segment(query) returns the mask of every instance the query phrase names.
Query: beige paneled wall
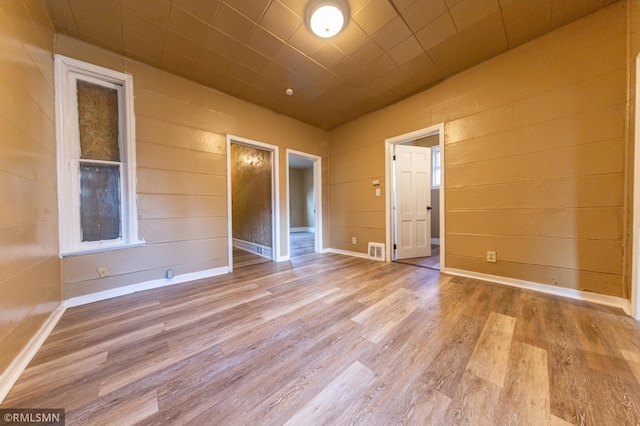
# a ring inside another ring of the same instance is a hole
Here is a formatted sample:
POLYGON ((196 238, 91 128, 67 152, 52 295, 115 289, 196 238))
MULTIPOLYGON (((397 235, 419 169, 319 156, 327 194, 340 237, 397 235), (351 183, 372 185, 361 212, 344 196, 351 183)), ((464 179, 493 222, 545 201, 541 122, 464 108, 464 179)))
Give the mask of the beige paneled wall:
POLYGON ((303 220, 304 200, 302 186, 302 174, 303 170, 301 169, 290 168, 289 171, 290 215, 290 224, 291 228, 303 227, 303 220))
MULTIPOLYGON (((636 144, 640 144, 640 140, 635 141, 636 115, 636 77, 637 75, 636 62, 637 57, 640 53, 640 0, 627 0, 628 7, 629 31, 628 59, 629 63, 629 78, 628 93, 629 105, 628 128, 628 135, 630 143, 626 152, 626 166, 630 177, 634 172, 634 153, 636 144)), ((633 213, 630 209, 626 217, 627 231, 625 245, 627 248, 625 259, 626 263, 625 272, 625 276, 626 290, 631 294, 632 270, 632 258, 631 249, 633 245, 633 213)), ((626 195, 628 205, 633 206, 633 191, 629 190, 626 195)))
POLYGON ((314 197, 313 168, 303 169, 301 174, 302 180, 303 213, 303 222, 302 226, 312 228, 315 226, 315 214, 314 197))
POLYGON ((629 139, 625 127, 627 91, 626 78, 627 4, 621 2, 477 66, 425 92, 336 129, 330 133, 331 248, 366 252, 366 241, 385 241, 384 197, 375 197, 371 187, 371 179, 384 180, 384 139, 445 122, 445 179, 446 261, 448 267, 625 297, 629 289, 623 282, 625 187, 628 176, 624 165, 629 139), (498 263, 490 264, 485 261, 486 250, 497 250, 498 263), (358 236, 358 246, 351 245, 350 236, 358 236))
MULTIPOLYGON (((309 152, 326 158, 328 147, 327 134, 323 131, 274 113, 268 110, 220 93, 176 76, 116 55, 69 37, 57 35, 56 53, 132 74, 134 79, 138 177, 138 212, 140 220, 140 236, 148 243, 143 247, 65 258, 63 262, 65 297, 74 297, 123 286, 163 278, 166 269, 172 268, 178 274, 197 272, 228 265, 227 246, 226 133, 280 147, 280 212, 286 208, 286 179, 285 160, 286 148, 309 152), (106 265, 111 271, 111 277, 99 279, 95 268, 106 265)), ((280 216, 281 256, 289 252, 285 214, 280 216)))
POLYGON ((41 1, 0 1, 0 145, 0 188, 2 195, 0 210, 0 272, 0 376, 62 301, 62 291, 58 253, 55 118, 54 104, 53 37, 52 26, 41 1))

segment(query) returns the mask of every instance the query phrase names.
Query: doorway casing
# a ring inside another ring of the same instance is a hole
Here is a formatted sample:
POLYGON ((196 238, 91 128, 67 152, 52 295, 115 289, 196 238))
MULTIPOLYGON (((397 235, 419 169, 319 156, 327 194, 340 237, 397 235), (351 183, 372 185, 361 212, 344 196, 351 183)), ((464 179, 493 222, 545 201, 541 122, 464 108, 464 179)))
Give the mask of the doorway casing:
POLYGON ((393 170, 393 146, 429 136, 438 135, 439 139, 440 155, 441 166, 440 171, 439 212, 440 221, 439 225, 440 241, 440 269, 442 272, 445 268, 445 244, 446 240, 445 229, 445 216, 444 212, 445 200, 445 177, 444 173, 445 167, 444 132, 444 123, 440 123, 432 126, 390 138, 385 140, 385 197, 386 245, 386 260, 391 262, 393 251, 392 245, 395 240, 393 218, 393 180, 392 172, 393 170))
MULTIPOLYGON (((317 254, 323 252, 322 231, 322 160, 320 156, 306 153, 290 149, 286 149, 286 171, 287 169, 286 188, 287 236, 290 232, 291 226, 290 217, 289 170, 289 160, 291 155, 304 158, 313 162, 313 193, 315 211, 314 220, 315 235, 314 242, 314 249, 317 254)), ((288 256, 290 258, 291 248, 289 245, 288 250, 288 256)))
POLYGON ((637 320, 640 320, 640 290, 639 292, 640 280, 639 266, 640 258, 640 165, 640 53, 636 58, 635 116, 634 151, 634 172, 633 191, 632 244, 632 268, 631 285, 630 306, 631 316, 637 320))
POLYGON ((261 142, 227 134, 226 139, 227 180, 228 245, 228 256, 229 272, 233 271, 233 242, 232 219, 231 165, 231 143, 247 146, 271 152, 272 166, 272 178, 271 182, 272 192, 271 206, 272 212, 272 260, 277 261, 281 261, 280 254, 280 233, 279 220, 280 216, 278 203, 279 197, 279 147, 261 142))

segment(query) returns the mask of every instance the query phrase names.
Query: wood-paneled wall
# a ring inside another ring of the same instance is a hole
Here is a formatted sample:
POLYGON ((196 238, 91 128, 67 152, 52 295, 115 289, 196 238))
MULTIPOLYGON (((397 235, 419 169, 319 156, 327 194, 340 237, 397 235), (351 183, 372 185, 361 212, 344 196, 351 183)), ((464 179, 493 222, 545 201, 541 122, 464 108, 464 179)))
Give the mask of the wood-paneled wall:
POLYGON ((62 297, 58 251, 56 168, 56 154, 53 63, 52 55, 54 40, 53 28, 41 1, 1 1, 0 6, 0 143, 0 190, 3 198, 0 207, 0 364, 1 375, 61 302, 62 297))
POLYGON ((630 211, 626 190, 630 175, 625 163, 629 158, 629 135, 626 128, 627 108, 628 2, 618 3, 477 66, 409 99, 340 127, 330 133, 331 248, 366 252, 366 241, 385 241, 384 197, 375 197, 371 190, 371 179, 384 179, 384 139, 445 122, 445 173, 446 263, 448 267, 624 297, 628 297, 628 281, 623 280, 625 252, 625 219, 630 211), (498 263, 492 265, 485 260, 486 250, 497 250, 498 263), (358 236, 358 246, 351 245, 351 236, 358 236))
MULTIPOLYGON (((142 247, 64 258, 63 263, 64 290, 66 299, 129 285, 163 278, 166 270, 172 268, 176 275, 197 272, 228 265, 227 237, 226 133, 280 146, 280 212, 286 212, 286 147, 324 157, 328 154, 328 142, 326 132, 162 71, 155 69, 66 36, 57 35, 56 53, 132 74, 134 81, 137 152, 137 171, 139 234, 147 243, 142 247), (99 279, 96 268, 103 265, 110 269, 111 276, 99 279)), ((286 230, 286 214, 280 216, 281 245, 280 256, 288 253, 286 230)))
POLYGON ((268 150, 232 143, 230 147, 230 155, 232 206, 232 238, 273 248, 273 239, 272 184, 273 176, 272 153, 268 150))

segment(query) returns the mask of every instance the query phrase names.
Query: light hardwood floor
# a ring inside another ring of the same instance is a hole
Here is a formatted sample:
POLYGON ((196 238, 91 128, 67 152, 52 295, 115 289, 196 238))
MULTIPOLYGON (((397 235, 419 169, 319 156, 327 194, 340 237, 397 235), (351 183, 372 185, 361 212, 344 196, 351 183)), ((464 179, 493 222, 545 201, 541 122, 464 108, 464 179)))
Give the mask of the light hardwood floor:
POLYGON ((271 262, 272 260, 263 256, 248 251, 237 247, 233 247, 233 268, 239 268, 247 266, 250 266, 262 263, 271 262))
POLYGON ((314 247, 315 241, 315 237, 314 233, 308 232, 297 232, 293 233, 290 233, 290 254, 291 258, 305 255, 314 253, 315 251, 314 247))
POLYGON ((395 262, 407 264, 411 264, 411 265, 440 270, 440 245, 432 245, 432 253, 430 257, 423 257, 403 259, 396 260, 395 262))
POLYGON ((67 425, 134 424, 250 425, 255 424, 328 425, 465 424, 508 425, 635 425, 640 421, 640 325, 613 309, 497 285, 443 275, 429 269, 330 254, 313 254, 285 263, 270 262, 246 267, 216 278, 149 291, 69 309, 1 407, 66 408, 67 425))

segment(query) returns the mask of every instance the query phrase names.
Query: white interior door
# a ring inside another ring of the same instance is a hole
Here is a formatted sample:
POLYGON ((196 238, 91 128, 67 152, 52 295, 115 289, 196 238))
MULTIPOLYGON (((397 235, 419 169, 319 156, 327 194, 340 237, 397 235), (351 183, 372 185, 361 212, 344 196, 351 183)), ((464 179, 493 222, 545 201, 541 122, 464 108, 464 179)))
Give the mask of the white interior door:
POLYGON ((431 256, 431 148, 400 145, 395 145, 395 233, 395 259, 400 259, 431 256))

